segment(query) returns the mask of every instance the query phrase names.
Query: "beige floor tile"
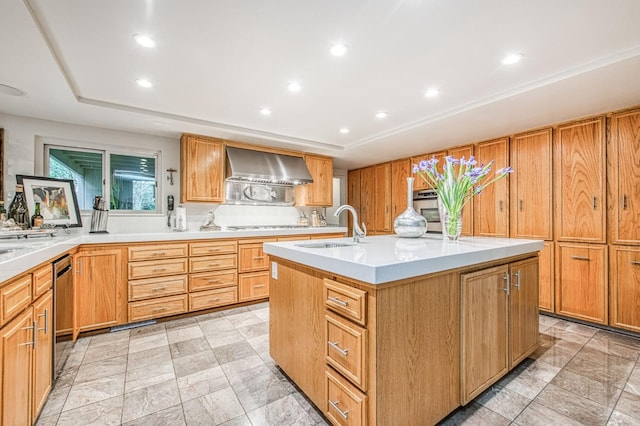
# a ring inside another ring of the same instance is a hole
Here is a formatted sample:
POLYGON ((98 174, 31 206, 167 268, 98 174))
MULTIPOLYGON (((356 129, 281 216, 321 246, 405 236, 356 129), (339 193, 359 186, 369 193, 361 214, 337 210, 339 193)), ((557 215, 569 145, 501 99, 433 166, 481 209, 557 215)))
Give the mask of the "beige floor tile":
POLYGON ((640 426, 640 420, 634 418, 616 410, 614 410, 608 422, 607 421, 607 426, 640 426))
POLYGON ((125 426, 181 426, 186 425, 182 405, 179 404, 134 420, 123 424, 125 426))
POLYGON ((616 410, 634 418, 640 421, 640 396, 627 392, 623 392, 615 408, 616 410))
POLYGON ((569 417, 544 406, 533 401, 515 420, 512 424, 519 426, 548 426, 552 425, 563 426, 581 426, 583 424, 569 417))
POLYGON ((469 426, 505 426, 510 424, 510 421, 489 409, 476 402, 472 402, 466 406, 460 408, 451 415, 438 424, 444 426, 458 426, 462 425, 469 426))
POLYGON ((73 410, 63 412, 60 416, 57 425, 60 426, 77 426, 80 419, 83 426, 97 426, 120 425, 121 421, 123 404, 123 395, 118 396, 80 407, 73 410))
POLYGON ((534 401, 544 406, 582 423, 588 425, 600 425, 605 424, 613 409, 604 406, 581 396, 563 389, 550 383, 536 398, 534 401))
POLYGON ((124 385, 125 373, 106 377, 87 382, 78 384, 72 386, 66 400, 62 411, 68 411, 83 406, 95 403, 121 395, 124 391, 124 385))
POLYGON ((177 382, 181 397, 183 402, 209 394, 230 386, 226 376, 220 366, 211 368, 178 378, 177 382))
POLYGON ((289 395, 247 413, 252 425, 257 426, 280 425, 302 426, 307 425, 313 426, 317 423, 305 412, 297 401, 289 395))
POLYGON ((159 348, 164 346, 168 346, 168 341, 167 336, 165 331, 160 333, 155 333, 147 335, 137 338, 131 338, 129 344, 128 350, 129 354, 135 353, 151 349, 159 348))
POLYGON ((129 422, 163 410, 181 403, 177 384, 175 380, 171 380, 166 382, 154 385, 125 394, 124 401, 122 419, 123 423, 129 422))
POLYGON ((510 420, 514 420, 526 407, 532 400, 512 390, 499 385, 495 385, 478 397, 475 401, 510 420))
POLYGON ((202 331, 199 325, 194 320, 193 324, 189 326, 180 327, 176 328, 167 328, 167 336, 169 344, 171 344, 194 339, 199 338, 204 336, 202 331))
POLYGON ((173 363, 169 360, 162 363, 150 365, 138 369, 126 371, 125 386, 125 393, 128 393, 157 384, 165 382, 170 380, 175 379, 175 375, 173 363))
POLYGON ((227 387, 203 396, 183 403, 185 417, 188 425, 218 425, 234 418, 245 414, 243 409, 239 402, 235 393, 231 387, 227 387))
MULTIPOLYGON (((101 378, 124 373, 127 368, 127 355, 126 354, 119 356, 105 359, 94 362, 85 362, 80 366, 75 378, 74 384, 87 382, 101 378)), ((105 350, 109 350, 107 347, 105 350)))

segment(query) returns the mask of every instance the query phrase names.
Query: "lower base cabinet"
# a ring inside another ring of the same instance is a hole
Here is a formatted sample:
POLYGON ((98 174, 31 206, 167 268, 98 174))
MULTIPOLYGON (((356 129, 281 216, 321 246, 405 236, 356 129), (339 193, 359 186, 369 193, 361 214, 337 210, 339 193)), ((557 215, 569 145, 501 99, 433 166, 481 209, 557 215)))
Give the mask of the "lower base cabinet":
POLYGON ((545 241, 543 249, 539 252, 539 308, 541 311, 554 312, 555 306, 555 272, 554 241, 545 241))
POLYGON ((640 331, 640 247, 611 246, 610 251, 610 269, 611 273, 610 280, 610 325, 639 333, 640 331))

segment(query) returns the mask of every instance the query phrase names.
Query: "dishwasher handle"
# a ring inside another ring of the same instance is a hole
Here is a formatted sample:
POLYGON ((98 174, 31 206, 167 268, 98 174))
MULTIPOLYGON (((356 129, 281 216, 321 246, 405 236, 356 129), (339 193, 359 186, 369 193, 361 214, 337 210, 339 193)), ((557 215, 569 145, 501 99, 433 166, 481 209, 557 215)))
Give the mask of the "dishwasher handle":
POLYGON ((53 263, 54 275, 57 278, 72 270, 72 257, 69 255, 67 255, 58 260, 53 263))

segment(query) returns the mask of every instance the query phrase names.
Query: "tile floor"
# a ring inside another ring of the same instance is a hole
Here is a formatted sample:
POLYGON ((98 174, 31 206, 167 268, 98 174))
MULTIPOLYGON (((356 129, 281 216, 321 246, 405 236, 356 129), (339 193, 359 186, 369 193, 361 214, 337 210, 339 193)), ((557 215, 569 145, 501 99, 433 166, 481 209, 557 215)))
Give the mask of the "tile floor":
MULTIPOLYGON (((268 303, 264 303, 205 315, 79 339, 71 353, 38 421, 39 425, 325 425, 326 421, 282 374, 268 355, 268 303)), ((512 372, 466 407, 459 409, 443 421, 442 425, 607 425, 640 424, 640 340, 546 316, 540 316, 541 348, 512 372)))

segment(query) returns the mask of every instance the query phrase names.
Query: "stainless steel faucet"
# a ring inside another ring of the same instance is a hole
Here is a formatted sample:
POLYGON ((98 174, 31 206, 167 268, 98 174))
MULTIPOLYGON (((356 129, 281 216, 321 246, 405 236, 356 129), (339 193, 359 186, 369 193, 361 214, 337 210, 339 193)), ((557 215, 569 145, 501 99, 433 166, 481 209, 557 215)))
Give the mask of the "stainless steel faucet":
POLYGON ((364 238, 366 235, 366 227, 364 223, 362 223, 362 229, 358 224, 358 216, 355 208, 349 205, 343 205, 339 206, 333 215, 338 216, 342 211, 347 210, 352 213, 353 225, 353 241, 358 243, 360 238, 364 238))

